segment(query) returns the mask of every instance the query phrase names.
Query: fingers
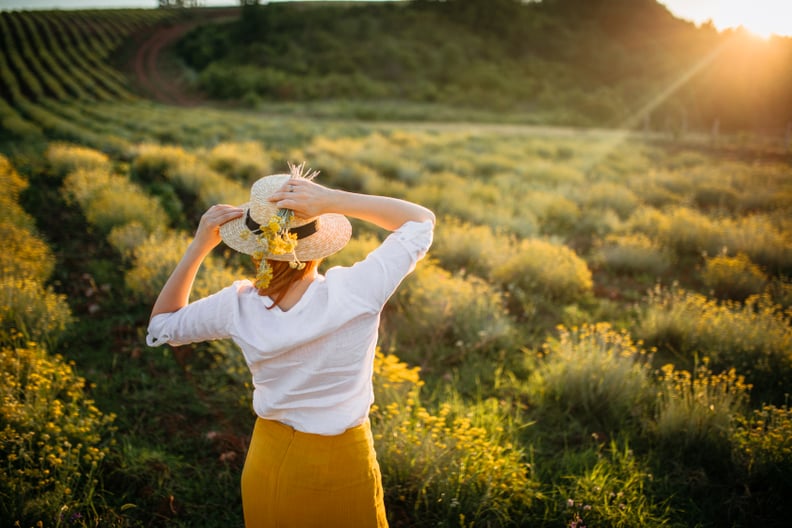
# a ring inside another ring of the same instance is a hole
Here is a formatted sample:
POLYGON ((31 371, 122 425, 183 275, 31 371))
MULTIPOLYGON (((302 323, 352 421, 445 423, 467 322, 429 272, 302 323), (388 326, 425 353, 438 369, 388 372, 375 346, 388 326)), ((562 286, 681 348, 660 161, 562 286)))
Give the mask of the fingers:
POLYGON ((243 209, 233 206, 222 204, 211 206, 204 214, 202 220, 209 226, 219 226, 241 216, 245 213, 243 209))

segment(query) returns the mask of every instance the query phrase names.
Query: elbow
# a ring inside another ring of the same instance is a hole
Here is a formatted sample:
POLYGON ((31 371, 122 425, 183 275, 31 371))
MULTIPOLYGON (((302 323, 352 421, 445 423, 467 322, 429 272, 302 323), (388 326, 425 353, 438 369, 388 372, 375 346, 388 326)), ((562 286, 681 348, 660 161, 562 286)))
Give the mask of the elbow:
POLYGON ((436 217, 434 213, 434 212, 427 208, 423 208, 423 212, 422 217, 420 221, 423 222, 431 222, 434 227, 436 224, 436 217))

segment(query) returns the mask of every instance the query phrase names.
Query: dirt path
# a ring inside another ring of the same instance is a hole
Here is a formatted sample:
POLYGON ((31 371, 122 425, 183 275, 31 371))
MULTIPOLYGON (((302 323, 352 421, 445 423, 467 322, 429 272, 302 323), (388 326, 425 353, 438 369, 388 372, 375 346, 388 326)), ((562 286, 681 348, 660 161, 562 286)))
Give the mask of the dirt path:
POLYGON ((181 106, 194 106, 204 103, 202 95, 190 89, 183 70, 168 53, 168 49, 192 29, 199 25, 227 21, 240 15, 237 8, 230 9, 216 9, 198 19, 187 21, 180 21, 173 24, 158 27, 150 34, 146 36, 136 50, 132 59, 132 69, 138 86, 146 95, 159 102, 181 106))
POLYGON ((191 106, 201 103, 200 97, 187 94, 183 82, 171 75, 165 75, 162 65, 163 50, 175 42, 196 25, 193 21, 168 27, 157 28, 142 44, 137 50, 134 57, 134 74, 141 89, 152 98, 160 102, 185 106, 191 106))

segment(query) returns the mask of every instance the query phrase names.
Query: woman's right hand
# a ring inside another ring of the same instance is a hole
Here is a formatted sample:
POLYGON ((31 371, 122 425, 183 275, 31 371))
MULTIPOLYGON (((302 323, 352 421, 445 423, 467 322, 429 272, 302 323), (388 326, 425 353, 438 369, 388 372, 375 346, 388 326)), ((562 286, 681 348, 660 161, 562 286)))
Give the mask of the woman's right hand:
POLYGON ((221 241, 219 230, 220 226, 236 218, 241 217, 244 213, 243 209, 229 205, 219 204, 211 207, 203 214, 199 223, 193 243, 206 250, 210 250, 219 244, 221 241))

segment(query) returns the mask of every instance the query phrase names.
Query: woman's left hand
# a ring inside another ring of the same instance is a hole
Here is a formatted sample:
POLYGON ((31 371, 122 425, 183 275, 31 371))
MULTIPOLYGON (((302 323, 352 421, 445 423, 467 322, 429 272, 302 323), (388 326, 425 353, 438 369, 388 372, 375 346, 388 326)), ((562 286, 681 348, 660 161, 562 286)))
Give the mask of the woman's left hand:
POLYGON ((309 180, 300 178, 291 178, 280 189, 272 194, 268 199, 278 207, 294 211, 295 215, 300 218, 312 218, 331 211, 334 200, 333 196, 337 191, 323 186, 309 180))
POLYGON ((197 228, 194 243, 207 250, 212 249, 220 243, 221 239, 219 232, 219 227, 224 224, 232 220, 240 217, 244 214, 244 210, 234 206, 222 204, 218 204, 211 207, 203 214, 197 228))

